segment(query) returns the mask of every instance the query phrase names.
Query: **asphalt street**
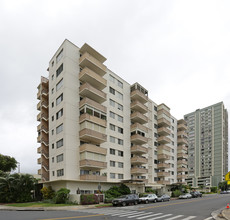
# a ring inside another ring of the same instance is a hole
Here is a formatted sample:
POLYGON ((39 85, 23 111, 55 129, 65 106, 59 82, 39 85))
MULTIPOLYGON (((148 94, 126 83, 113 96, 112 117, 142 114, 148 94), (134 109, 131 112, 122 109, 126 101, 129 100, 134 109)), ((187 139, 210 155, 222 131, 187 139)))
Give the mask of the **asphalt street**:
POLYGON ((197 198, 185 200, 175 200, 167 202, 163 202, 147 204, 140 204, 136 206, 116 207, 99 208, 93 209, 76 210, 70 207, 69 211, 0 211, 0 220, 53 220, 78 219, 101 220, 99 219, 108 220, 122 219, 126 220, 128 219, 153 220, 157 219, 164 220, 188 220, 192 219, 197 220, 207 220, 211 219, 211 212, 226 206, 230 201, 230 194, 226 194, 224 195, 212 195, 201 198, 197 198))

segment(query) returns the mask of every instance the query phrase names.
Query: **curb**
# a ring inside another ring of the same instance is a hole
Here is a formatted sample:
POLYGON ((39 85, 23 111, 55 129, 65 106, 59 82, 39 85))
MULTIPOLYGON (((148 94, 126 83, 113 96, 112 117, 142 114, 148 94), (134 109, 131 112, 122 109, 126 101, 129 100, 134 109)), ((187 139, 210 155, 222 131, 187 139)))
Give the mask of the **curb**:
POLYGON ((216 210, 211 213, 212 218, 216 220, 220 220, 229 219, 223 216, 221 217, 218 215, 223 213, 222 212, 225 208, 224 206, 223 208, 216 210))

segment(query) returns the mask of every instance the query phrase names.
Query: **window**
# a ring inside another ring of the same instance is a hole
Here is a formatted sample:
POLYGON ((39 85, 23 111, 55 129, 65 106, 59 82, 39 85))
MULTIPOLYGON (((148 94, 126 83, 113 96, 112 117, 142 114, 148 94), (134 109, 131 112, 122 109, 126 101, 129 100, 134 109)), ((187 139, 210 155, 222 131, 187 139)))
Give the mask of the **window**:
POLYGON ((51 92, 53 95, 54 91, 54 88, 52 88, 51 92))
POLYGON ((122 111, 123 111, 123 105, 122 105, 118 103, 116 104, 118 105, 117 108, 122 111))
POLYGON ((174 153, 174 149, 172 149, 172 153, 174 153))
POLYGON ((115 161, 110 161, 110 165, 111 167, 115 167, 115 161))
POLYGON ((54 130, 52 130, 52 135, 54 135, 54 130))
POLYGON ((59 169, 61 170, 57 170, 57 176, 64 176, 64 169, 59 169))
POLYGON ((118 139, 118 143, 119 145, 123 145, 123 140, 122 139, 118 139))
POLYGON ((122 134, 123 134, 123 128, 119 127, 118 128, 118 132, 122 134))
POLYGON ((54 78, 54 73, 52 76, 52 81, 54 78))
POLYGON ((123 179, 124 177, 124 175, 122 174, 118 174, 118 179, 123 179))
POLYGON ((115 137, 111 136, 110 137, 110 142, 115 143, 115 137))
POLYGON ((62 124, 57 127, 56 128, 56 134, 58 134, 63 131, 63 124, 62 124))
POLYGON ((157 133, 156 133, 154 133, 154 137, 156 137, 157 139, 158 135, 157 133))
POLYGON ((123 156, 123 151, 119 151, 118 149, 118 156, 124 157, 123 156))
POLYGON ((110 148, 110 154, 115 155, 115 149, 110 148))
POLYGON ((52 173, 53 177, 55 174, 55 172, 53 170, 52 173))
POLYGON ((57 163, 58 163, 63 161, 63 154, 61 154, 57 156, 56 159, 57 163))
POLYGON ((157 115, 154 115, 154 119, 157 120, 157 115))
POLYGON ((110 125, 110 130, 116 131, 115 130, 115 125, 111 124, 110 125))
POLYGON ((52 102, 52 109, 54 106, 54 102, 52 102))
POLYGON ((56 114, 56 120, 60 118, 63 114, 63 109, 59 110, 56 114))
POLYGON ((60 104, 63 100, 63 92, 56 100, 56 105, 60 104))
POLYGON ((110 105, 114 107, 115 107, 115 100, 114 102, 111 98, 110 101, 110 105))
POLYGON ((52 144, 52 149, 54 149, 54 144, 52 144))
POLYGON ((172 165, 172 168, 174 168, 174 164, 170 164, 172 165))
POLYGON ((157 151, 154 151, 154 155, 157 155, 157 151))
POLYGON ((114 113, 110 111, 110 117, 114 119, 115 119, 115 113, 114 113))
POLYGON ((54 65, 54 61, 52 61, 52 68, 54 65))
POLYGON ((54 116, 52 116, 52 121, 54 121, 54 116))
POLYGON ((115 83, 116 80, 115 77, 114 77, 111 75, 109 75, 109 80, 114 83, 115 83))
POLYGON ((109 89, 111 94, 115 95, 115 88, 114 90, 111 86, 109 89))
POLYGON ((123 94, 117 91, 117 97, 122 100, 123 100, 123 94))
POLYGON ((56 57, 56 63, 58 63, 63 56, 63 48, 56 57))
POLYGON ((117 114, 118 120, 118 121, 123 122, 123 117, 118 115, 117 114))
POLYGON ((154 142, 154 146, 158 146, 157 142, 154 142))
POLYGON ((172 175, 174 175, 174 171, 172 171, 172 175))
POLYGON ((172 130, 174 130, 174 126, 172 126, 172 130))
POLYGON ((63 139, 60 139, 60 140, 56 142, 56 148, 59 148, 63 146, 63 139))
POLYGON ((117 81, 117 85, 121 88, 123 88, 123 83, 118 80, 117 81))
POLYGON ((52 163, 54 163, 54 157, 52 157, 52 163))
POLYGON ((63 83, 63 79, 61 79, 56 85, 56 91, 57 91, 62 87, 63 83))
POLYGON ((63 64, 61 64, 61 65, 56 71, 56 77, 58 77, 61 73, 63 70, 63 64))
POLYGON ((115 179, 115 173, 110 173, 110 177, 111 179, 115 179))
POLYGON ((174 156, 172 156, 172 160, 174 160, 174 156))
POLYGON ((123 168, 124 166, 123 162, 118 162, 118 166, 119 168, 123 168))
POLYGON ((172 144, 174 147, 174 142, 172 140, 172 144))
POLYGON ((154 110, 157 111, 157 106, 154 106, 154 110))
POLYGON ((172 134, 173 139, 174 138, 174 134, 172 134))

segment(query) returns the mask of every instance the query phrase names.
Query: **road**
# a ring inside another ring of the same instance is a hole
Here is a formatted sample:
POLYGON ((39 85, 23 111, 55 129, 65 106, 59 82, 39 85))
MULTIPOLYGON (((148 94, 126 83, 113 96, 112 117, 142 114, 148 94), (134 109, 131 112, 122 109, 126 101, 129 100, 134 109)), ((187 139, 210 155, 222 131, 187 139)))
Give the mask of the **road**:
POLYGON ((197 198, 186 200, 173 200, 169 202, 165 202, 146 204, 140 204, 136 206, 116 207, 100 208, 94 209, 76 210, 73 208, 68 211, 0 211, 0 220, 64 220, 68 219, 101 220, 118 220, 116 219, 125 220, 131 219, 146 220, 188 220, 192 219, 197 220, 207 220, 211 219, 211 212, 226 206, 230 201, 230 197, 229 193, 224 195, 212 195, 201 198, 197 198))

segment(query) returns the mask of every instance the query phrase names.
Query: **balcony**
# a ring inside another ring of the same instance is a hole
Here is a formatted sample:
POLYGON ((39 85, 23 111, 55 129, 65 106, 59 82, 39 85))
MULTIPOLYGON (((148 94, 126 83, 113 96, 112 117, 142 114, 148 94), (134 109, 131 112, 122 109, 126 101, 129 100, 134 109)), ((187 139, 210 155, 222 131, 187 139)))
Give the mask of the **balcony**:
POLYGON ((90 129, 85 128, 79 132, 79 135, 80 139, 86 142, 91 142, 96 144, 100 144, 106 142, 107 140, 107 135, 104 134, 97 131, 92 130, 90 129))
POLYGON ((178 144, 186 144, 187 146, 188 142, 185 138, 178 138, 177 141, 178 144))
POLYGON ((148 111, 148 107, 143 104, 137 100, 133 102, 131 102, 131 109, 135 111, 137 111, 143 114, 147 113, 148 111))
POLYGON ((99 147, 95 145, 89 144, 85 144, 81 145, 79 150, 81 151, 79 152, 91 152, 99 154, 106 155, 107 153, 107 149, 105 148, 99 147))
POLYGON ((100 182, 107 181, 107 176, 95 175, 85 174, 87 175, 80 175, 80 180, 84 180, 85 182, 85 180, 92 181, 100 182))
POLYGON ((84 68, 79 74, 79 80, 82 82, 87 82, 93 86, 94 87, 100 90, 104 89, 107 85, 107 81, 99 75, 91 70, 87 68, 84 68))
POLYGON ((187 126, 184 124, 178 124, 177 126, 177 130, 180 131, 182 131, 187 130, 187 126))
POLYGON ((93 100, 90 99, 86 97, 85 97, 80 101, 79 105, 79 109, 80 108, 85 105, 88 105, 97 109, 105 113, 107 112, 107 108, 104 106, 98 103, 93 100))
POLYGON ((182 165, 187 166, 187 161, 183 160, 178 160, 177 163, 177 165, 182 165))
POLYGON ((178 159, 188 159, 188 154, 182 153, 178 153, 177 156, 178 159))
POLYGON ((37 131, 45 131, 43 132, 48 133, 48 129, 47 125, 44 124, 46 123, 41 122, 43 123, 40 123, 37 127, 37 131))
MULTIPOLYGON (((147 179, 145 178, 134 177, 130 178, 132 179, 132 181, 136 182, 134 181, 138 182, 147 183, 147 179)), ((144 177, 144 176, 143 175, 143 177, 144 177)))
POLYGON ((90 168, 103 169, 107 168, 107 163, 105 162, 92 160, 86 159, 82 160, 80 160, 80 167, 83 168, 90 168))
POLYGON ((79 60, 79 64, 82 68, 87 67, 98 74, 102 76, 106 74, 106 70, 107 70, 106 66, 99 61, 88 53, 86 51, 80 58, 79 60))
POLYGON ((177 175, 177 179, 184 179, 188 177, 188 175, 177 175))
POLYGON ((170 156, 166 154, 158 154, 157 157, 158 160, 170 160, 170 156))
POLYGON ((37 110, 41 110, 41 107, 47 109, 49 104, 47 101, 40 101, 37 105, 37 110))
POLYGON ((144 124, 148 122, 148 118, 144 115, 138 112, 135 112, 131 114, 131 120, 133 123, 137 123, 135 122, 142 124, 144 124))
POLYGON ((88 83, 84 83, 84 84, 80 86, 79 90, 79 94, 82 96, 87 97, 90 99, 94 100, 96 102, 100 103, 100 104, 104 102, 105 100, 106 102, 106 94, 103 92, 95 88, 88 83))
POLYGON ((188 172, 188 168, 180 167, 178 167, 177 170, 177 172, 188 172))
POLYGON ((182 131, 178 131, 177 134, 178 137, 183 136, 187 137, 187 133, 183 130, 182 131))
POLYGON ((37 153, 41 154, 41 150, 42 151, 40 146, 39 148, 38 146, 37 151, 37 153))
POLYGON ((42 159, 40 158, 38 158, 37 161, 38 164, 41 164, 42 163, 42 159))
POLYGON ((148 100, 148 96, 147 96, 143 93, 140 91, 136 89, 137 90, 132 91, 130 95, 130 96, 132 100, 136 100, 142 103, 143 104, 145 104, 148 100))
POLYGON ((177 149, 178 152, 183 151, 187 152, 188 150, 187 146, 179 145, 177 149))
POLYGON ((171 132, 168 128, 164 127, 161 127, 160 129, 159 127, 157 131, 159 135, 161 135, 166 136, 171 134, 171 132))
POLYGON ((160 115, 163 114, 169 116, 167 117, 171 117, 171 116, 170 112, 164 109, 162 109, 157 112, 159 116, 160 115))
POLYGON ((135 145, 131 147, 131 153, 134 154, 147 154, 148 152, 148 148, 138 145, 135 145))
POLYGON ((170 152, 171 152, 171 148, 168 146, 164 145, 160 145, 156 148, 160 151, 164 151, 163 150, 170 152))
POLYGON ((137 145, 147 144, 146 143, 148 142, 148 138, 145 137, 141 135, 137 134, 133 135, 131 137, 131 142, 137 145))
POLYGON ((131 164, 147 164, 148 163, 148 159, 144 157, 135 156, 131 158, 131 164))
POLYGON ((79 123, 81 123, 85 121, 89 121, 93 123, 97 124, 103 127, 106 127, 107 125, 107 121, 92 115, 85 113, 81 115, 80 115, 79 119, 79 123))
POLYGON ((170 168, 170 164, 163 163, 159 163, 158 165, 157 163, 157 168, 161 169, 166 168, 170 168))
POLYGON ((159 184, 166 185, 170 185, 170 181, 162 180, 156 182, 159 184))
POLYGON ((158 172, 157 175, 159 177, 169 177, 170 176, 170 172, 158 172))
POLYGON ((145 168, 142 168, 134 167, 136 168, 131 168, 131 174, 145 174, 149 171, 145 168))
POLYGON ((164 118, 162 118, 158 119, 157 123, 158 121, 158 126, 161 127, 162 126, 163 127, 167 127, 171 126, 171 125, 170 121, 164 118))
POLYGON ((42 171, 41 173, 41 169, 38 170, 38 175, 41 175, 42 171))
POLYGON ((171 143, 171 139, 165 136, 160 136, 160 138, 159 136, 157 140, 158 142, 158 143, 162 144, 166 144, 171 143))
POLYGON ((38 91, 37 95, 37 99, 39 99, 40 101, 41 97, 42 96, 44 96, 42 97, 47 98, 48 94, 48 92, 49 92, 47 88, 40 88, 38 91))
POLYGON ((131 132, 135 130, 140 130, 146 133, 148 133, 148 128, 138 123, 134 123, 136 124, 132 124, 130 128, 131 132))

